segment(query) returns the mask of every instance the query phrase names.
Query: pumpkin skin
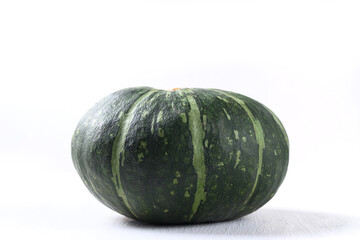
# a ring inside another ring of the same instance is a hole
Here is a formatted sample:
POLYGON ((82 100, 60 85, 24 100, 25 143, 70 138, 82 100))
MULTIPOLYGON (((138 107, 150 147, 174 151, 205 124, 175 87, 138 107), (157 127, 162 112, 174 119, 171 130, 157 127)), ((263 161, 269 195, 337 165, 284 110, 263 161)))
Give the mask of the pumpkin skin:
POLYGON ((158 90, 148 87, 137 87, 124 89, 113 93, 103 99, 90 109, 80 121, 74 133, 71 144, 73 163, 82 180, 93 195, 104 204, 115 211, 130 218, 151 223, 167 224, 211 222, 235 219, 250 214, 261 207, 272 198, 283 181, 287 170, 289 155, 289 144, 286 132, 279 120, 267 107, 252 99, 236 93, 214 89, 178 89, 171 91, 158 90))

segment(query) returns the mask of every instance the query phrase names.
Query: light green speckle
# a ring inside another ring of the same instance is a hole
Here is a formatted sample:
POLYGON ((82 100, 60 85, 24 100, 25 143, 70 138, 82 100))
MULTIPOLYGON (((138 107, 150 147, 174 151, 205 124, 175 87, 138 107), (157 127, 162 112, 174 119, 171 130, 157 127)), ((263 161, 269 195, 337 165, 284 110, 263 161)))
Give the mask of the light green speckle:
POLYGON ((246 168, 245 167, 241 167, 241 169, 244 173, 246 170, 246 168))
POLYGON ((241 152, 239 149, 236 153, 236 162, 234 168, 236 168, 236 167, 240 162, 240 158, 241 152))
POLYGON ((224 163, 223 162, 219 162, 218 165, 219 167, 224 166, 224 163))
POLYGON ((164 144, 167 145, 168 143, 168 141, 166 137, 164 140, 164 144))
POLYGON ((171 195, 175 195, 175 191, 171 191, 170 193, 171 195))
POLYGON ((177 178, 181 177, 181 175, 179 171, 176 171, 175 174, 176 178, 177 178))
POLYGON ((185 191, 184 197, 185 195, 186 198, 190 197, 190 193, 189 195, 188 191, 185 191))
POLYGON ((266 174, 267 177, 270 177, 272 175, 270 174, 266 174))
POLYGON ((168 156, 168 152, 165 152, 165 156, 168 156))
POLYGON ((235 138, 237 140, 239 140, 239 134, 238 130, 234 130, 235 138))
POLYGON ((187 102, 186 98, 184 98, 179 101, 181 101, 181 105, 184 106, 186 106, 187 102))
POLYGON ((210 144, 210 147, 208 148, 212 149, 214 146, 214 144, 210 144))
POLYGON ((79 133, 79 128, 77 128, 75 135, 76 137, 79 133))
POLYGON ((112 137, 115 135, 111 133, 109 136, 112 137))
POLYGON ((178 184, 178 180, 175 178, 174 180, 173 178, 173 182, 174 186, 176 184, 178 184))
POLYGON ((143 141, 140 143, 140 148, 145 149, 147 145, 147 142, 143 141))
POLYGON ((157 117, 156 123, 157 122, 158 123, 162 120, 163 112, 164 111, 160 111, 157 117))
POLYGON ((226 138, 229 144, 229 145, 233 145, 233 140, 229 137, 226 138))
POLYGON ((208 143, 209 143, 207 139, 205 141, 205 147, 208 148, 208 143))
POLYGON ((274 150, 274 155, 277 156, 277 152, 278 151, 274 150))
POLYGON ((178 91, 174 91, 180 95, 178 96, 183 96, 183 94, 181 90, 181 89, 176 90, 178 91))
POLYGON ((243 142, 247 142, 247 138, 244 136, 243 135, 242 140, 243 142))
POLYGON ((225 108, 223 108, 224 111, 226 115, 228 120, 231 120, 231 118, 229 114, 227 112, 225 108))
POLYGON ((166 213, 169 212, 169 211, 170 210, 166 209, 162 212, 166 213))
POLYGON ((144 110, 142 113, 142 118, 144 118, 149 112, 150 111, 144 110))
POLYGON ((158 136, 162 138, 164 137, 164 130, 161 128, 159 128, 158 131, 158 136))
POLYGON ((187 118, 186 113, 180 113, 180 117, 182 118, 182 122, 185 123, 187 123, 187 118))
POLYGON ((138 158, 138 162, 142 162, 144 157, 144 154, 143 153, 139 153, 137 156, 138 158))

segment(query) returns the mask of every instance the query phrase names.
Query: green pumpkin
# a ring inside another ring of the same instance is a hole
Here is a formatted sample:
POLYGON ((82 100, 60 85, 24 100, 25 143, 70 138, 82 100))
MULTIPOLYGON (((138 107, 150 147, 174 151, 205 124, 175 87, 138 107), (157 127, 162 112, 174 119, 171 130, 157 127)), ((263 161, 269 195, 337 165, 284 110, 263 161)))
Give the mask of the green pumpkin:
POLYGON ((75 167, 86 186, 97 199, 110 208, 130 218, 152 223, 193 223, 221 221, 239 218, 257 210, 272 198, 283 181, 287 170, 289 155, 289 142, 284 128, 277 117, 267 107, 248 97, 232 92, 213 89, 175 89, 171 91, 160 90, 147 87, 138 87, 120 90, 104 98, 88 111, 78 124, 72 139, 72 156, 75 167))

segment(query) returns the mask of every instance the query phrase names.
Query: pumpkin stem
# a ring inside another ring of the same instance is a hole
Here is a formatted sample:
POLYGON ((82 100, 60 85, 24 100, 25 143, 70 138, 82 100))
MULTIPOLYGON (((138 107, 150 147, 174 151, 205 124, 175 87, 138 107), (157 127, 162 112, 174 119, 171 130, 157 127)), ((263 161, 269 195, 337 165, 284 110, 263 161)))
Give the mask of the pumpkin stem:
POLYGON ((174 91, 182 88, 172 88, 174 89, 166 90, 167 91, 174 91))

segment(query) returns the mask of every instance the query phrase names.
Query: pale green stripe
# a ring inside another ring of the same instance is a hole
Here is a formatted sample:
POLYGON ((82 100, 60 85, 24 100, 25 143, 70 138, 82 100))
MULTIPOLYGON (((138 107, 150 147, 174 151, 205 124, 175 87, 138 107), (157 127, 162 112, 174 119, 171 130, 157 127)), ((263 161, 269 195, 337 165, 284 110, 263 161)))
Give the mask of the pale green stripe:
POLYGON ((227 103, 229 102, 225 99, 219 96, 217 96, 217 98, 227 103))
POLYGON ((231 98, 235 101, 245 110, 249 117, 253 125, 255 132, 256 140, 259 146, 259 159, 257 172, 254 184, 252 189, 248 197, 243 204, 243 206, 245 206, 251 198, 256 188, 258 182, 259 176, 261 173, 262 168, 263 152, 264 147, 265 149, 265 144, 264 133, 261 124, 258 119, 256 119, 252 113, 246 105, 244 101, 229 94, 228 93, 217 90, 215 90, 231 98))
POLYGON ((128 208, 131 213, 136 217, 135 213, 133 212, 125 194, 120 180, 120 159, 121 161, 121 166, 125 165, 124 164, 125 156, 125 140, 131 124, 135 114, 135 111, 140 102, 146 98, 150 95, 159 90, 153 89, 148 91, 142 95, 135 101, 126 114, 120 111, 118 124, 119 126, 119 130, 115 138, 112 149, 112 154, 111 161, 112 171, 113 175, 112 180, 114 182, 117 193, 120 198, 122 198, 125 204, 128 208))
POLYGON ((154 132, 154 125, 155 121, 155 117, 154 115, 152 120, 151 127, 151 134, 155 133, 154 132))
MULTIPOLYGON (((200 111, 195 100, 193 96, 186 94, 186 97, 190 105, 190 110, 188 114, 189 116, 189 126, 192 138, 193 150, 193 165, 196 171, 197 177, 197 187, 195 195, 191 213, 188 219, 189 223, 197 211, 201 203, 206 200, 205 184, 206 178, 206 172, 204 152, 203 141, 205 134, 202 127, 202 123, 200 115, 200 111)), ((189 89, 187 92, 191 92, 189 89)))
POLYGON ((285 138, 287 145, 288 146, 289 146, 289 142, 287 134, 284 127, 277 116, 272 112, 269 108, 262 104, 262 106, 268 110, 272 115, 275 121, 278 125, 282 132, 285 138))
POLYGON ((231 120, 231 117, 227 112, 225 108, 223 108, 224 111, 226 115, 228 120, 231 120))

